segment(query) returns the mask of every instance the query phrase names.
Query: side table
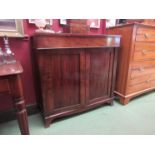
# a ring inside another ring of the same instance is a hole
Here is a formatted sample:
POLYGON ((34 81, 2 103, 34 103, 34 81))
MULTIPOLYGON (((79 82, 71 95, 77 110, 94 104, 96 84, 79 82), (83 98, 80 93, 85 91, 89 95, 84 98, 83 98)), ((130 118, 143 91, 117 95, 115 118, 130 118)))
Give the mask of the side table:
POLYGON ((9 93, 12 97, 13 101, 13 105, 16 110, 16 115, 20 129, 22 135, 28 135, 29 133, 28 121, 26 108, 24 99, 23 90, 21 79, 21 74, 23 71, 23 69, 20 63, 20 62, 16 61, 18 62, 11 64, 5 64, 0 66, 0 92, 1 94, 5 93, 9 93))

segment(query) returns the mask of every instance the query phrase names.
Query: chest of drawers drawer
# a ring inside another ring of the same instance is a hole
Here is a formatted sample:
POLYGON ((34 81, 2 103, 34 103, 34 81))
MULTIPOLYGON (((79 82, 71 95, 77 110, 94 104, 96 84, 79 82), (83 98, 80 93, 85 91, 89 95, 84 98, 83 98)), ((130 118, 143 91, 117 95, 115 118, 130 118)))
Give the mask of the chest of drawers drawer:
POLYGON ((155 67, 153 64, 152 66, 148 66, 148 67, 141 66, 137 68, 131 69, 130 79, 132 79, 138 77, 142 77, 142 76, 150 74, 155 73, 155 67))
POLYGON ((139 27, 137 30, 136 37, 136 41, 149 42, 154 42, 155 40, 155 29, 151 28, 149 28, 139 27))
POLYGON ((141 91, 145 89, 152 88, 150 87, 155 87, 155 60, 150 60, 148 61, 141 61, 133 62, 130 67, 131 67, 130 77, 129 79, 128 86, 128 90, 127 88, 128 93, 133 93, 137 91, 141 91))
POLYGON ((149 83, 147 82, 154 81, 155 79, 155 73, 153 74, 149 74, 139 77, 131 79, 130 78, 129 85, 130 86, 132 86, 146 82, 149 83))
POLYGON ((127 87, 127 92, 128 94, 133 93, 135 92, 144 90, 150 88, 150 82, 144 81, 145 82, 138 83, 127 87))
POLYGON ((9 85, 8 80, 0 80, 0 93, 7 92, 9 91, 9 85))
POLYGON ((148 68, 152 66, 153 68, 155 65, 155 59, 151 60, 143 61, 135 61, 130 64, 131 71, 132 69, 136 69, 141 67, 145 67, 148 68))
POLYGON ((133 61, 144 60, 148 60, 155 59, 155 43, 144 43, 138 42, 140 43, 136 42, 135 45, 133 57, 133 61))
POLYGON ((155 87, 155 73, 153 74, 147 75, 140 77, 132 79, 129 81, 128 89, 128 93, 132 93, 138 91, 142 91, 142 90, 150 88, 155 87))

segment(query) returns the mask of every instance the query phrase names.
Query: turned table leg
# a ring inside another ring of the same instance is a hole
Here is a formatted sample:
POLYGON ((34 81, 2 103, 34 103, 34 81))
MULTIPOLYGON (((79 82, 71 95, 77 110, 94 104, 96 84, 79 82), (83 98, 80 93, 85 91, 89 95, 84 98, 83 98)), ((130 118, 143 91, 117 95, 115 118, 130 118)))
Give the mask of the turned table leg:
POLYGON ((10 86, 11 92, 13 99, 13 103, 16 110, 16 115, 17 119, 20 129, 22 135, 28 135, 29 133, 28 121, 26 108, 24 99, 23 92, 22 84, 20 75, 15 75, 10 78, 10 86))
POLYGON ((20 129, 22 135, 28 135, 29 134, 29 130, 28 123, 27 113, 24 100, 20 101, 16 101, 15 100, 14 105, 16 109, 16 115, 17 119, 20 129))

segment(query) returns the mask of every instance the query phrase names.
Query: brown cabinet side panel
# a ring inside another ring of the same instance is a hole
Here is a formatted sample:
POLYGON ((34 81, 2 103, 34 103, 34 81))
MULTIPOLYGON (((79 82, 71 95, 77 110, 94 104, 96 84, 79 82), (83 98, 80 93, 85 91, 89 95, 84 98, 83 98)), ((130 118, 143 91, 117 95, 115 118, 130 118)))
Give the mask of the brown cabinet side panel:
POLYGON ((116 77, 116 84, 115 91, 120 92, 118 93, 125 94, 126 92, 127 83, 129 67, 131 54, 130 49, 131 51, 132 35, 133 29, 133 25, 129 26, 121 27, 111 28, 110 28, 106 30, 108 35, 112 34, 119 35, 121 35, 121 46, 118 53, 118 63, 116 77))

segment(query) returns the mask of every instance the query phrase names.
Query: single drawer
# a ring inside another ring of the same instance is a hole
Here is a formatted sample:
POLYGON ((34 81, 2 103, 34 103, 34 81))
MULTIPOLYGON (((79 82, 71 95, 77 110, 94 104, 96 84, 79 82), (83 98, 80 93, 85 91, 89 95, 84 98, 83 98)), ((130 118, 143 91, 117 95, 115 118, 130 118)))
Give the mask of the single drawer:
POLYGON ((133 93, 138 91, 142 91, 146 89, 150 88, 150 82, 147 81, 145 82, 138 83, 128 87, 127 90, 127 92, 128 94, 133 93))
POLYGON ((155 40, 155 28, 146 28, 140 27, 137 29, 136 40, 137 41, 141 41, 150 42, 154 42, 155 40))
POLYGON ((134 55, 133 56, 133 61, 142 60, 148 60, 155 59, 155 43, 143 43, 139 42, 141 43, 135 43, 134 55))
POLYGON ((9 85, 8 80, 0 80, 0 93, 7 92, 9 91, 9 85))
POLYGON ((137 77, 141 77, 145 75, 149 75, 153 73, 155 73, 155 67, 153 64, 152 66, 148 66, 148 67, 141 66, 137 68, 132 68, 131 70, 130 79, 136 78, 137 77))
POLYGON ((153 88, 155 87, 155 71, 154 73, 145 75, 143 76, 138 77, 131 79, 130 79, 127 91, 129 93, 133 93, 138 91, 142 91, 146 89, 153 88))
POLYGON ((129 86, 133 86, 139 84, 147 82, 148 83, 155 80, 155 73, 151 73, 153 74, 149 74, 142 76, 136 78, 130 79, 129 84, 129 86))
POLYGON ((155 58, 154 60, 152 59, 153 60, 141 61, 135 61, 130 64, 130 68, 133 69, 140 68, 138 67, 143 67, 148 68, 152 66, 153 67, 155 67, 155 58))

